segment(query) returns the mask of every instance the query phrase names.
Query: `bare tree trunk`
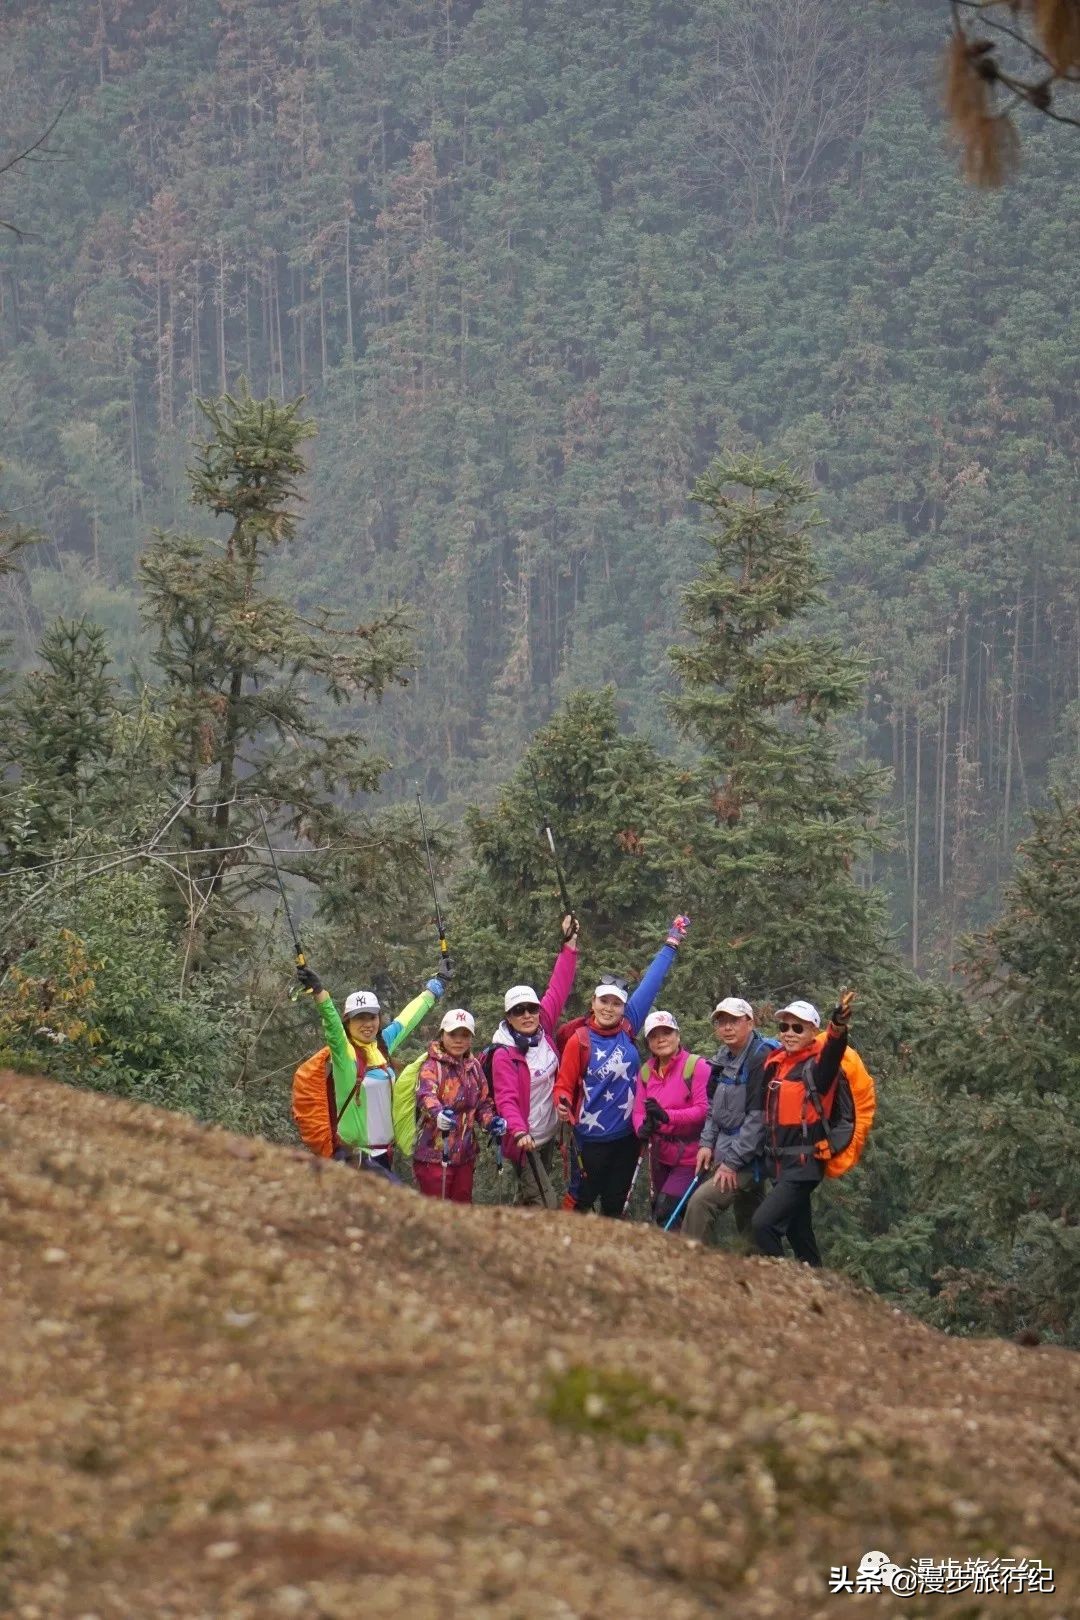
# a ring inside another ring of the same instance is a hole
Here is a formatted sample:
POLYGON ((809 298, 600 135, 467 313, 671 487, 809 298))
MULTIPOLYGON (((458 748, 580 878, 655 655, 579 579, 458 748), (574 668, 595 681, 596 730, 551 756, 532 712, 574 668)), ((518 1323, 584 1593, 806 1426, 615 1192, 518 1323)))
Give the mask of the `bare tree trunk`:
POLYGON ((223 244, 219 239, 218 248, 218 350, 219 394, 224 395, 227 391, 227 373, 225 331, 225 273, 223 244))
POLYGON ((351 368, 355 362, 355 352, 352 295, 351 234, 351 220, 346 215, 345 226, 345 291, 346 337, 347 353, 351 368))
POLYGON ((138 438, 134 377, 133 371, 129 376, 129 443, 131 514, 133 530, 136 527, 138 520, 141 479, 138 438))
POLYGON ((913 971, 919 971, 919 921, 920 842, 921 774, 922 730, 921 715, 917 709, 916 715, 913 849, 912 874, 912 925, 911 942, 913 971))
POLYGON ((277 255, 275 251, 273 263, 272 280, 272 294, 273 312, 276 334, 280 400, 284 403, 285 397, 285 388, 280 289, 277 255))
POLYGON ((323 263, 321 253, 318 260, 318 291, 321 380, 325 381, 327 370, 326 306, 325 299, 325 280, 323 263))
POLYGON ((297 304, 298 312, 298 359, 300 378, 300 392, 306 392, 306 291, 303 264, 297 265, 298 294, 297 304))
POLYGON ((197 429, 198 419, 196 401, 201 391, 199 325, 199 307, 201 294, 199 262, 197 258, 192 266, 193 284, 191 322, 190 367, 190 398, 192 429, 193 436, 197 429))
POLYGON ((1018 594, 1015 604, 1008 713, 1005 778, 1003 808, 1003 829, 1002 852, 1007 861, 1010 851, 1010 836, 1014 743, 1016 735, 1016 725, 1020 628, 1020 599, 1018 594))
POLYGON ((947 634, 945 676, 943 696, 941 737, 939 751, 939 802, 938 825, 938 867, 937 882, 939 894, 944 891, 945 869, 945 836, 948 768, 948 733, 949 729, 952 629, 950 624, 947 634))
POLYGON ((902 765, 900 775, 902 814, 904 830, 905 854, 905 862, 909 883, 911 878, 912 866, 911 856, 912 850, 908 802, 909 763, 908 754, 908 721, 906 704, 902 702, 900 708, 901 738, 901 753, 902 765))

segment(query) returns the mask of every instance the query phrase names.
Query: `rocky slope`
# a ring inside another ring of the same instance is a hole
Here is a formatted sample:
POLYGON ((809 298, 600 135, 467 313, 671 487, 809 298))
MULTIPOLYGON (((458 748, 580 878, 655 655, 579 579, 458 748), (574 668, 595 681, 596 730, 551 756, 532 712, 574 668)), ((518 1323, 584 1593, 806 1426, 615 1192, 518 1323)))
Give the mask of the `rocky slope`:
POLYGON ((479 1616, 510 1620, 693 1620, 706 1615, 1074 1615, 1080 1613, 1080 1356, 1056 1349, 946 1339, 840 1280, 785 1263, 731 1258, 639 1226, 497 1209, 454 1210, 284 1149, 203 1129, 189 1119, 8 1074, 0 1077, 0 1613, 26 1620, 245 1620, 479 1616), (894 1560, 1031 1556, 1056 1569, 1053 1595, 830 1595, 829 1570, 880 1547, 894 1560))

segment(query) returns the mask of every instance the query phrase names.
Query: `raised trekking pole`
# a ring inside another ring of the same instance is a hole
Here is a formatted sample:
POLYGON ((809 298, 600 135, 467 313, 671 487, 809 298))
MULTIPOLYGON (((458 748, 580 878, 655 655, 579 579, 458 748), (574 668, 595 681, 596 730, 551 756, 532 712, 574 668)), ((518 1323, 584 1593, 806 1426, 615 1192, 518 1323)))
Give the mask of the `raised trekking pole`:
MULTIPOLYGON (((290 909, 286 892, 278 865, 260 800, 256 798, 255 803, 273 868, 281 896, 288 925, 294 943, 296 967, 301 968, 306 966, 306 958, 290 909)), ((290 989, 290 999, 296 1000, 298 996, 309 992, 299 987, 295 987, 295 993, 290 989)))
POLYGON ((424 842, 438 933, 439 945, 444 967, 447 965, 449 954, 448 943, 436 889, 430 845, 420 792, 417 787, 416 796, 424 842))
POLYGON ((543 801, 535 771, 530 759, 529 771, 532 782, 543 829, 553 860, 563 910, 576 922, 576 914, 570 900, 560 862, 558 857, 550 819, 543 801))
POLYGON ((708 1176, 696 1175, 669 1218, 665 1223, 663 1228, 664 1232, 670 1230, 692 1195, 708 1176))

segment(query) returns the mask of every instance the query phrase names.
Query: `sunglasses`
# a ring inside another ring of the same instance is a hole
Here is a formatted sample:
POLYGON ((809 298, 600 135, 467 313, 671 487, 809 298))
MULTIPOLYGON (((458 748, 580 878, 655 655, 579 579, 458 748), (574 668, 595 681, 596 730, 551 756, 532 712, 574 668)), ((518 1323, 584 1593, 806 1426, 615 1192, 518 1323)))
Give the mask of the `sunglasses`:
POLYGON ((609 986, 622 991, 624 995, 627 994, 629 986, 626 978, 610 973, 600 974, 598 982, 600 986, 609 986))
POLYGON ((794 1021, 778 1021, 776 1027, 781 1033, 785 1033, 789 1032, 797 1034, 801 1034, 805 1032, 806 1027, 803 1023, 794 1021))
POLYGON ((539 1003, 523 1003, 516 1006, 510 1010, 508 1017, 515 1017, 538 1014, 540 1010, 539 1003))

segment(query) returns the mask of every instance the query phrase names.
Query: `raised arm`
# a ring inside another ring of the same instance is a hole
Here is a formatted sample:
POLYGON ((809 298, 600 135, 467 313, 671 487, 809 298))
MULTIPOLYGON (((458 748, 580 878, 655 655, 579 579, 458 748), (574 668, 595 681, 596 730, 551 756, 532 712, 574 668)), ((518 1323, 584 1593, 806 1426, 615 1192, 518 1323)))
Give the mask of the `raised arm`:
POLYGON ((384 1029, 383 1034, 388 1053, 392 1054, 413 1032, 444 992, 444 985, 440 977, 433 977, 427 981, 423 990, 413 998, 389 1025, 384 1029))
POLYGON ((825 1042, 813 1065, 813 1082, 819 1097, 823 1097, 837 1078, 848 1040, 848 1026, 854 994, 845 990, 831 1016, 825 1042))
POLYGON ((357 1069, 356 1058, 335 1005, 328 992, 320 988, 315 997, 325 1040, 330 1051, 336 1108, 340 1117, 356 1086, 357 1069))
POLYGON ((540 1024, 549 1039, 553 1039, 555 1030, 573 985, 577 969, 578 927, 577 920, 569 914, 562 919, 564 943, 555 961, 548 985, 540 1004, 540 1024))
POLYGON ((668 972, 675 961, 679 945, 689 924, 689 919, 680 915, 674 919, 668 937, 646 970, 640 982, 626 1004, 625 1016, 635 1037, 654 1002, 668 972))

